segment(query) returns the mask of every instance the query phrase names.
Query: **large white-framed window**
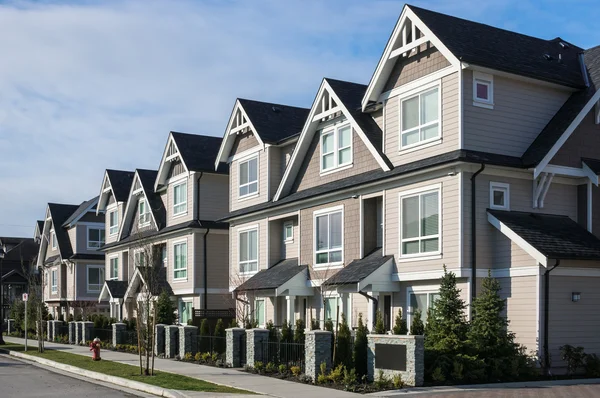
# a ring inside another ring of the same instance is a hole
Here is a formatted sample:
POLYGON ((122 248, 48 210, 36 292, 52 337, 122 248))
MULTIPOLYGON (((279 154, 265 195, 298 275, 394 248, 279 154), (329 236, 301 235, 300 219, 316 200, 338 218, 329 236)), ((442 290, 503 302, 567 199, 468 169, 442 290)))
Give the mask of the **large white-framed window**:
POLYGON ((186 325, 187 325, 188 321, 192 319, 192 311, 193 303, 191 298, 182 298, 179 302, 179 320, 181 324, 186 325))
POLYGON ((182 242, 176 243, 173 245, 174 261, 174 280, 178 280, 187 279, 187 242, 182 242))
POLYGON ((411 94, 400 98, 400 150, 404 150, 438 140, 441 136, 441 89, 438 82, 435 85, 415 94, 411 94))
POLYGON ((87 249, 97 249, 101 247, 105 244, 105 232, 104 228, 99 228, 87 227, 87 249))
POLYGON ((58 285, 57 280, 58 282, 57 273, 57 269, 52 269, 51 272, 51 292, 53 293, 57 293, 58 289, 57 288, 58 285))
POLYGON ((119 260, 118 256, 114 256, 109 258, 110 279, 114 280, 118 279, 119 267, 119 260))
POLYGON ((283 224, 283 238, 285 243, 292 243, 294 239, 293 232, 293 221, 288 221, 283 224))
POLYGON ((150 210, 148 206, 148 204, 145 199, 143 199, 143 198, 139 200, 138 205, 138 223, 139 227, 141 227, 146 226, 150 224, 150 210))
POLYGON ((335 296, 324 297, 324 321, 332 320, 334 328, 338 321, 338 316, 339 296, 335 295, 335 296))
POLYGON ((494 182, 490 182, 490 208, 494 209, 505 210, 510 210, 510 185, 506 183, 494 182))
POLYGON ((174 185, 173 190, 173 198, 174 196, 173 205, 173 213, 175 216, 185 214, 187 211, 187 181, 185 181, 174 185))
POLYGON ((240 162, 239 163, 238 169, 239 175, 239 198, 242 198, 258 194, 258 155, 251 158, 240 162))
POLYGON ((493 95, 493 75, 476 71, 473 71, 473 105, 489 109, 493 109, 494 104, 493 95))
POLYGON ((343 206, 339 206, 333 208, 325 209, 314 212, 314 232, 315 240, 314 245, 315 259, 314 261, 315 267, 335 266, 342 265, 343 261, 343 206))
POLYGON ((265 317, 266 319, 265 313, 266 309, 265 304, 265 300, 263 299, 255 299, 254 306, 254 317, 258 325, 258 327, 264 327, 265 325, 265 317))
POLYGON ((104 266, 98 265, 87 265, 87 292, 100 292, 105 280, 104 275, 104 270, 105 272, 104 266))
POLYGON ((111 236, 117 234, 118 230, 118 209, 117 209, 110 211, 108 215, 109 219, 109 233, 111 236))
POLYGON ((408 328, 410 328, 416 310, 421 311, 421 318, 424 324, 426 324, 428 312, 429 308, 433 306, 435 302, 440 296, 438 287, 426 286, 420 286, 407 289, 408 291, 407 304, 408 302, 407 320, 408 328))
POLYGON ((325 172, 337 169, 342 167, 351 165, 353 160, 352 151, 352 129, 350 123, 344 123, 333 127, 324 129, 320 134, 321 164, 320 172, 325 172))
POLYGON ((425 188, 423 190, 400 193, 400 235, 401 257, 409 257, 427 255, 433 255, 441 253, 441 203, 440 196, 442 187, 438 186, 425 188))
POLYGON ((258 227, 250 227, 250 228, 238 231, 239 241, 239 252, 238 256, 239 272, 242 274, 253 273, 258 271, 258 227))
POLYGON ((50 237, 52 250, 56 250, 57 248, 57 241, 56 234, 54 230, 51 230, 50 233, 50 237))
POLYGON ((134 262, 135 262, 134 266, 137 267, 145 267, 147 264, 147 257, 146 253, 142 250, 141 249, 134 252, 134 262))

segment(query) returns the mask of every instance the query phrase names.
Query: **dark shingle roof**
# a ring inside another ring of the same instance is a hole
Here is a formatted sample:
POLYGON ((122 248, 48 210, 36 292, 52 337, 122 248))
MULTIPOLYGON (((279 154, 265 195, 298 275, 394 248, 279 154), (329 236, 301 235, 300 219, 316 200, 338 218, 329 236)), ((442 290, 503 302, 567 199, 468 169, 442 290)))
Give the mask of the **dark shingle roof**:
POLYGON ((394 257, 390 255, 386 256, 382 256, 382 249, 378 248, 363 259, 355 260, 339 271, 323 283, 327 285, 338 285, 358 283, 359 282, 368 276, 389 260, 394 257))
POLYGON ((115 298, 123 298, 125 297, 125 293, 127 289, 128 283, 127 281, 107 280, 105 282, 109 290, 112 297, 115 298))
POLYGON ((576 222, 566 216, 522 212, 493 210, 488 209, 487 211, 546 257, 553 259, 596 260, 600 260, 600 240, 576 222))
MULTIPOLYGON (((178 148, 182 159, 186 166, 191 171, 202 171, 214 173, 215 169, 214 165, 222 142, 222 138, 217 137, 176 132, 171 132, 178 148)), ((229 169, 225 163, 221 164, 216 172, 219 173, 227 174, 229 169)))
POLYGON ((12 245, 16 245, 20 243, 27 238, 17 237, 0 237, 0 244, 12 245))
POLYGON ((60 259, 60 255, 53 255, 55 256, 48 257, 48 258, 44 260, 44 264, 48 265, 51 264, 57 262, 55 261, 60 259))
POLYGON ((455 56, 464 62, 572 87, 584 88, 584 81, 581 72, 578 55, 583 49, 568 43, 569 48, 561 48, 560 42, 567 42, 559 38, 548 40, 538 38, 451 16, 409 5, 409 7, 447 48, 455 56), (549 61, 543 55, 548 54, 554 58, 549 61), (561 54, 560 63, 557 57, 561 54))
POLYGON ((300 133, 308 116, 309 109, 245 99, 240 98, 239 101, 259 136, 263 142, 271 144, 277 144, 282 141, 300 133))
POLYGON ((584 58, 589 77, 590 86, 584 90, 578 91, 572 94, 548 123, 525 152, 522 157, 524 164, 530 166, 535 166, 540 162, 577 116, 589 101, 596 93, 600 86, 600 46, 584 51, 584 58))
POLYGON ((73 253, 69 237, 66 229, 61 227, 81 206, 63 204, 49 203, 48 206, 52 220, 61 257, 65 259, 69 258, 73 253))
POLYGON ((236 288, 236 291, 245 291, 269 289, 273 289, 277 288, 301 272, 307 270, 307 265, 298 265, 298 258, 291 258, 283 260, 271 267, 265 270, 261 270, 245 282, 236 288))
POLYGON ((42 220, 38 220, 36 221, 38 229, 41 232, 39 233, 43 233, 44 223, 44 221, 42 220))
POLYGON ((148 201, 153 215, 157 224, 157 229, 160 229, 164 227, 166 223, 166 211, 159 194, 154 191, 154 184, 158 172, 155 170, 137 169, 142 188, 148 201))
POLYGON ((366 85, 327 78, 325 79, 350 113, 356 122, 380 155, 391 169, 393 166, 387 157, 383 152, 383 134, 380 128, 370 114, 362 112, 361 101, 367 88, 366 85))
POLYGON ((117 170, 107 169, 106 172, 110 180, 110 182, 116 201, 123 202, 127 201, 129 193, 134 176, 135 173, 130 171, 117 170))
MULTIPOLYGON (((77 208, 61 225, 65 227, 72 222, 89 209, 95 209, 98 201, 98 196, 81 203, 77 208), (96 202, 96 204, 93 203, 96 202)), ((58 223, 53 219, 56 226, 58 223)))
POLYGON ((592 171, 598 175, 600 175, 600 160, 587 158, 582 158, 582 163, 585 163, 592 171))
POLYGON ((104 253, 93 253, 95 254, 89 253, 79 253, 73 255, 68 258, 71 260, 104 260, 105 256, 104 253))

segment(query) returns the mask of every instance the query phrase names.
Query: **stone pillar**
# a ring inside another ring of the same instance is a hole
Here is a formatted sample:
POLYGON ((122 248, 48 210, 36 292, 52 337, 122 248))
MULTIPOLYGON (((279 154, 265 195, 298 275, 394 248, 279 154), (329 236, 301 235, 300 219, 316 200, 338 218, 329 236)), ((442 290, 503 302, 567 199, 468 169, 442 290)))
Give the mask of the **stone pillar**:
POLYGON ((313 330, 305 332, 305 373, 316 383, 320 370, 321 363, 325 362, 327 367, 327 373, 331 369, 332 363, 332 343, 333 335, 330 331, 313 330))
POLYGON ((85 343, 92 340, 96 337, 94 336, 93 335, 94 323, 90 321, 85 321, 81 323, 82 325, 81 341, 84 345, 85 343))
POLYGON ((193 355, 197 354, 198 348, 197 336, 198 334, 198 327, 189 325, 179 326, 179 352, 180 358, 184 358, 186 353, 190 353, 193 355))
POLYGON ((50 321, 50 320, 46 322, 47 326, 46 325, 47 335, 46 341, 53 341, 54 337, 52 326, 54 321, 50 321))
POLYGON ((386 377, 392 377, 397 374, 400 374, 404 383, 410 386, 422 386, 424 381, 424 336, 376 335, 368 335, 368 376, 371 381, 381 369, 386 377), (376 347, 381 350, 386 354, 380 354, 379 360, 377 357, 376 347))
POLYGON ((177 351, 179 327, 175 325, 170 325, 165 327, 165 358, 174 358, 178 354, 177 351))
POLYGON ((154 351, 155 355, 158 356, 163 355, 165 352, 165 325, 163 324, 159 324, 155 325, 156 330, 155 332, 154 351))
POLYGON ((15 320, 13 319, 8 319, 7 322, 7 334, 8 334, 12 333, 16 331, 15 326, 15 320))
POLYGON ((75 322, 75 340, 74 344, 80 344, 82 340, 83 335, 82 334, 83 322, 79 321, 75 322))
POLYGON ((76 344, 77 340, 77 322, 68 322, 68 328, 69 344, 76 344))
POLYGON ((253 368, 256 361, 260 361, 266 364, 265 357, 264 359, 263 354, 265 354, 266 344, 268 343, 269 335, 269 330, 265 329, 256 328, 252 329, 246 330, 246 364, 253 368))
POLYGON ((295 297, 297 296, 286 296, 286 303, 287 301, 286 314, 287 322, 291 323, 292 329, 295 328, 295 297))
POLYGON ((112 324, 112 343, 113 347, 120 345, 124 343, 124 333, 126 330, 126 325, 123 323, 116 323, 112 324))
POLYGON ((231 328, 226 330, 226 365, 232 367, 236 368, 241 366, 240 349, 241 351, 241 338, 245 333, 245 329, 241 328, 231 328))

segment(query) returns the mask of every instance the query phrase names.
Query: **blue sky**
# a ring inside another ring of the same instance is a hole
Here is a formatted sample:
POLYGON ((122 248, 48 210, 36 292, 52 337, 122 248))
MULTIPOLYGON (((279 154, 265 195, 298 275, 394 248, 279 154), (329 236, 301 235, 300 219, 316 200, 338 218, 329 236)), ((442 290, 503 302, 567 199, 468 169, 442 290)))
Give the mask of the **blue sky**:
MULTIPOLYGON (((0 236, 31 236, 35 219, 43 219, 46 202, 72 203, 77 204, 98 194, 104 169, 157 168, 169 130, 221 136, 236 97, 241 97, 309 107, 323 76, 367 83, 404 4, 400 1, 354 0, 318 1, 263 0, 243 1, 141 1, 48 1, 28 2, 0 1, 0 196, 0 236)), ((558 36, 585 48, 600 44, 600 8, 595 1, 458 0, 454 1, 414 1, 415 5, 531 35, 549 39, 558 36)))

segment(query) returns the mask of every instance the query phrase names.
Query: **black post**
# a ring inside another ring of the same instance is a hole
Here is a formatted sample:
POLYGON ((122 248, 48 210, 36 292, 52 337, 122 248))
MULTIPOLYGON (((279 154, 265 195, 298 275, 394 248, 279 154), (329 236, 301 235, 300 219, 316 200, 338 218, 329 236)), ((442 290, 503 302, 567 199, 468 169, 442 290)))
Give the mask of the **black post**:
MULTIPOLYGON (((485 164, 482 163, 479 170, 476 171, 471 177, 471 264, 472 262, 471 271, 471 304, 476 297, 476 270, 477 266, 476 253, 476 241, 477 237, 476 230, 476 184, 475 180, 478 175, 485 170, 485 164)), ((472 309, 472 305, 468 308, 472 309)))

